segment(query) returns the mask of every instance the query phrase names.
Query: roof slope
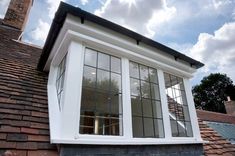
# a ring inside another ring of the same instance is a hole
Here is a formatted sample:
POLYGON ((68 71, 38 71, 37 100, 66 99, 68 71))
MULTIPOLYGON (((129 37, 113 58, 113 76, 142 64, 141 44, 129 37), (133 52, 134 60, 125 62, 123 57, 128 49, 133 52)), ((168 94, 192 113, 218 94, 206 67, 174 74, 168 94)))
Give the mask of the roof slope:
POLYGON ((222 138, 215 130, 211 128, 203 121, 199 119, 199 125, 202 139, 205 141, 209 141, 208 143, 204 143, 203 147, 204 151, 204 154, 207 156, 234 156, 235 154, 235 145, 233 145, 228 141, 227 140, 222 138))
POLYGON ((9 154, 24 156, 35 155, 35 156, 42 155, 46 156, 48 155, 52 156, 57 155, 57 153, 55 145, 51 145, 49 141, 48 112, 46 82, 47 84, 47 75, 36 70, 36 66, 41 53, 41 49, 13 41, 12 39, 19 32, 13 29, 5 27, 0 25, 0 97, 0 155, 8 153, 9 154))
POLYGON ((227 114, 225 114, 213 112, 201 110, 197 110, 197 115, 199 119, 199 125, 202 138, 206 141, 209 141, 209 143, 204 144, 203 148, 204 148, 205 155, 212 155, 214 156, 219 155, 234 156, 235 154, 235 145, 231 144, 228 140, 224 139, 217 131, 208 125, 208 121, 232 124, 235 125, 235 117, 227 114))
POLYGON ((181 53, 166 46, 148 38, 141 35, 135 32, 125 28, 119 25, 94 15, 90 13, 80 9, 80 8, 61 2, 53 20, 48 36, 43 49, 38 66, 39 71, 40 70, 44 70, 43 69, 52 49, 53 46, 62 26, 67 14, 71 14, 75 16, 80 17, 82 23, 86 20, 93 22, 104 27, 112 30, 129 37, 135 39, 138 45, 140 41, 141 42, 145 44, 156 48, 161 50, 166 53, 173 56, 175 60, 179 59, 184 60, 184 61, 189 63, 189 65, 194 66, 197 68, 204 66, 204 64, 189 57, 181 53))
POLYGON ((235 124, 235 116, 230 115, 221 113, 214 112, 201 110, 197 110, 197 114, 198 118, 199 118, 204 121, 220 122, 225 123, 235 124))

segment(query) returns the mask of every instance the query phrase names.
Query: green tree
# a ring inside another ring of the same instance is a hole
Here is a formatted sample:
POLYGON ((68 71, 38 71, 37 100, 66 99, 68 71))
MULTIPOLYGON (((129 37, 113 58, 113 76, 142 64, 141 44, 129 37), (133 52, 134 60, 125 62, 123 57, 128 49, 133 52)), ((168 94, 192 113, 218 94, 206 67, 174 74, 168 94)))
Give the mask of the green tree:
POLYGON ((200 108, 204 110, 212 111, 217 112, 226 113, 224 102, 225 101, 227 100, 227 96, 231 96, 231 98, 234 98, 235 90, 235 85, 234 87, 233 82, 226 74, 214 73, 213 73, 208 76, 204 77, 201 81, 201 84, 194 86, 192 92, 193 92, 194 100, 196 108, 200 108))

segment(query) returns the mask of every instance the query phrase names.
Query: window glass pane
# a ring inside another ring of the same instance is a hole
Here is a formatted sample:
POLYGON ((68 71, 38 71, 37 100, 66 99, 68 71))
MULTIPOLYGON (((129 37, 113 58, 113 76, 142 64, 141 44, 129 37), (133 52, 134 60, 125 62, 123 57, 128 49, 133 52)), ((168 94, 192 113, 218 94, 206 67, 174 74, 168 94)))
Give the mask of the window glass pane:
POLYGON ((139 78, 139 68, 137 63, 131 62, 130 61, 129 68, 130 76, 135 78, 139 78))
POLYGON ((148 67, 142 65, 138 66, 140 67, 140 77, 142 80, 149 81, 148 68, 148 67))
POLYGON ((106 70, 110 70, 110 56, 102 53, 98 53, 98 68, 105 69, 106 70))
POLYGON ((88 110, 92 111, 90 110, 94 111, 95 110, 96 100, 95 96, 93 92, 94 90, 90 88, 87 88, 83 87, 82 90, 82 102, 83 104, 81 106, 81 110, 88 110))
POLYGON ((179 134, 178 133, 179 137, 186 137, 186 128, 184 122, 180 121, 178 121, 178 125, 176 126, 178 126, 179 134))
POLYGON ((60 111, 62 107, 61 105, 61 102, 63 99, 64 82, 65 73, 66 57, 65 55, 64 58, 63 58, 58 66, 57 74, 56 79, 56 86, 57 96, 59 107, 60 111))
POLYGON ((179 77, 166 73, 164 73, 165 82, 167 98, 168 102, 169 114, 171 118, 171 122, 172 136, 177 137, 190 137, 193 135, 187 135, 191 133, 193 132, 187 132, 189 131, 193 128, 191 128, 189 113, 185 92, 183 81, 183 79, 179 77), (185 124, 186 122, 187 124, 187 125, 185 124), (188 125, 188 129, 187 127, 188 125))
POLYGON ((155 84, 151 84, 151 91, 152 99, 156 100, 160 100, 159 86, 155 84))
POLYGON ((157 70, 144 65, 143 65, 130 61, 130 76, 131 100, 132 116, 133 136, 136 137, 154 137, 152 138, 164 137, 164 133, 162 120, 161 103, 160 98, 159 87, 157 81, 158 80, 157 75, 157 70), (138 123, 139 121, 141 125, 134 125, 138 123))
POLYGON ((95 87, 96 81, 96 69, 91 67, 85 66, 84 65, 83 78, 83 86, 91 87, 95 87))
POLYGON ((85 65, 87 65, 95 67, 97 66, 97 52, 91 49, 86 49, 85 54, 85 65))
POLYGON ((130 81, 131 85, 130 83, 131 91, 131 95, 136 96, 140 96, 140 81, 136 79, 131 78, 130 81))
POLYGON ((144 131, 145 137, 154 137, 154 132, 153 119, 151 118, 144 118, 144 131))
POLYGON ((131 98, 132 110, 132 115, 138 116, 142 116, 142 109, 141 100, 137 97, 132 96, 131 98))
POLYGON ((97 92, 96 95, 96 110, 101 113, 104 114, 109 114, 110 102, 111 97, 110 96, 108 92, 97 92))
POLYGON ((143 98, 149 98, 150 99, 151 98, 150 91, 150 86, 149 82, 143 81, 141 81, 141 93, 143 98))
POLYGON ((178 135, 177 121, 175 120, 170 120, 171 125, 172 135, 173 137, 177 137, 178 135))
POLYGON ((149 68, 149 72, 150 82, 158 84, 158 81, 157 70, 153 69, 154 68, 149 68))
POLYGON ((155 133, 156 137, 163 138, 164 136, 164 132, 163 123, 162 119, 154 119, 155 133))
POLYGON ((162 118, 162 114, 161 105, 160 101, 157 101, 153 100, 152 102, 153 108, 153 112, 154 118, 162 118))
POLYGON ((120 59, 115 57, 111 57, 111 71, 113 72, 120 73, 121 71, 121 60, 120 59))
POLYGON ((109 90, 110 86, 110 72, 98 69, 97 72, 97 88, 103 90, 107 90, 105 91, 109 90))
POLYGON ((146 117, 152 117, 153 116, 152 113, 153 109, 152 108, 151 100, 147 99, 142 99, 143 107, 143 116, 146 117))
POLYGON ((186 129, 188 138, 189 137, 193 137, 192 127, 190 122, 186 122, 185 125, 186 123, 186 129))
POLYGON ((185 121, 190 121, 189 110, 188 111, 188 106, 183 106, 184 115, 185 119, 185 121))
POLYGON ((144 136, 143 133, 143 124, 142 117, 132 117, 132 125, 133 133, 133 137, 143 137, 144 136))
POLYGON ((115 93, 117 94, 112 94, 111 97, 111 113, 117 115, 118 114, 122 114, 122 98, 121 94, 115 93))
POLYGON ((81 111, 80 122, 80 133, 83 134, 90 134, 94 133, 94 113, 92 112, 87 111, 85 112, 81 111))
POLYGON ((121 92, 121 75, 120 74, 112 73, 111 74, 111 91, 116 92, 121 92))
POLYGON ((91 58, 95 57, 94 52, 87 49, 85 56, 85 62, 83 71, 83 79, 82 94, 81 107, 80 124, 79 133, 82 134, 105 135, 123 135, 122 124, 122 96, 121 83, 121 69, 115 67, 110 70, 110 63, 114 65, 121 64, 119 58, 112 59, 111 62, 110 57, 112 56, 97 52, 95 52, 97 57, 98 54, 98 67, 90 62, 88 62, 92 60, 87 58, 91 58), (113 60, 117 62, 112 63, 113 60))

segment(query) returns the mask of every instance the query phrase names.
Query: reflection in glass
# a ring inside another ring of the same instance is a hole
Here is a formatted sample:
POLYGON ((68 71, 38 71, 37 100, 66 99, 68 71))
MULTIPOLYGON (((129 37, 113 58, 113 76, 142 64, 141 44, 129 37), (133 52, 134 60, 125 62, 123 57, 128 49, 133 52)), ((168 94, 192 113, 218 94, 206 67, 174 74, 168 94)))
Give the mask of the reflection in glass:
POLYGON ((96 83, 96 69, 91 67, 85 66, 84 65, 83 78, 83 86, 91 87, 95 87, 96 83))
POLYGON ((144 137, 143 130, 143 121, 142 117, 132 117, 132 122, 133 136, 136 137, 144 137))
POLYGON ((101 89, 102 90, 109 90, 110 86, 110 72, 98 69, 97 72, 97 88, 101 89))
POLYGON ((143 98, 151 98, 150 92, 151 94, 150 87, 150 83, 145 81, 141 81, 141 94, 143 98))
POLYGON ((158 81, 157 70, 152 68, 149 68, 149 72, 150 82, 157 84, 158 84, 158 81))
POLYGON ((171 122, 172 136, 177 137, 191 137, 193 136, 192 132, 191 128, 192 130, 190 119, 187 101, 184 87, 183 83, 183 79, 179 77, 166 73, 164 73, 165 82, 167 98, 168 102, 169 113, 171 120, 171 122))
POLYGON ((119 58, 113 57, 111 55, 111 71, 113 72, 120 73, 121 71, 121 62, 119 58))
POLYGON ((136 96, 140 96, 140 81, 136 79, 131 78, 130 80, 131 94, 131 95, 136 96))
POLYGON ((129 67, 130 77, 137 78, 139 79, 139 68, 137 63, 131 62, 130 61, 129 67))
POLYGON ((102 53, 98 53, 98 68, 108 70, 110 70, 110 56, 102 53))
POLYGON ((65 75, 66 61, 66 56, 64 56, 64 57, 61 61, 58 67, 56 79, 56 85, 57 97, 60 111, 62 109, 61 102, 63 98, 62 93, 63 95, 64 87, 64 79, 65 75))
POLYGON ((130 71, 130 78, 131 98, 132 118, 133 136, 138 138, 143 137, 148 137, 153 138, 164 137, 164 131, 163 126, 162 119, 161 104, 159 90, 157 83, 158 84, 157 72, 155 69, 130 61, 129 67, 130 71))
POLYGON ((152 112, 153 111, 152 107, 151 100, 147 99, 142 99, 143 107, 144 105, 143 110, 143 116, 146 117, 153 117, 152 112))
POLYGON ((85 58, 85 65, 89 65, 90 66, 96 67, 97 56, 97 52, 93 50, 89 49, 86 49, 85 58))
POLYGON ((82 96, 81 105, 80 125, 79 132, 81 134, 106 135, 123 135, 122 124, 122 101, 121 78, 121 61, 119 58, 113 57, 110 59, 111 56, 99 52, 95 52, 89 49, 86 49, 85 54, 85 60, 83 76, 82 96), (97 61, 98 59, 98 63, 92 63, 97 61), (112 65, 112 69, 110 68, 110 64, 112 65), (91 61, 91 58, 96 59, 91 61), (98 58, 94 57, 98 55, 98 58))
POLYGON ((132 115, 137 116, 142 116, 142 109, 141 100, 137 97, 132 96, 131 98, 132 110, 132 115))
POLYGON ((140 78, 143 80, 148 81, 149 79, 148 71, 148 67, 142 65, 138 66, 140 67, 140 78))
POLYGON ((154 137, 154 126, 153 123, 154 125, 152 118, 144 118, 144 131, 145 137, 154 137))
POLYGON ((151 84, 151 93, 152 99, 156 100, 160 100, 160 97, 159 86, 155 84, 151 84))
POLYGON ((115 92, 121 92, 121 75, 120 74, 112 73, 111 74, 111 86, 110 86, 112 91, 115 92))

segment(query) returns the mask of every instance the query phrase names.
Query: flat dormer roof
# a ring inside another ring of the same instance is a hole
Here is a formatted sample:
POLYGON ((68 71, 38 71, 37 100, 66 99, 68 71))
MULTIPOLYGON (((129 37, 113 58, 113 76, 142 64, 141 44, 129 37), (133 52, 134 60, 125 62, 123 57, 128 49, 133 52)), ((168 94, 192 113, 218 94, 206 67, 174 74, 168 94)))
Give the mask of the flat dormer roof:
POLYGON ((61 2, 59 7, 56 13, 51 26, 44 46, 42 52, 38 65, 38 69, 42 71, 44 67, 52 49, 57 37, 58 36, 61 29, 66 18, 66 14, 70 14, 80 18, 83 24, 84 20, 90 21, 106 28, 114 31, 129 37, 135 40, 138 45, 140 41, 141 42, 145 44, 158 49, 167 54, 171 55, 176 59, 174 60, 180 59, 186 62, 191 66, 193 66, 198 69, 199 68, 203 66, 204 66, 204 64, 185 55, 175 50, 155 41, 141 35, 135 32, 109 21, 95 15, 73 6, 63 2, 61 2))

